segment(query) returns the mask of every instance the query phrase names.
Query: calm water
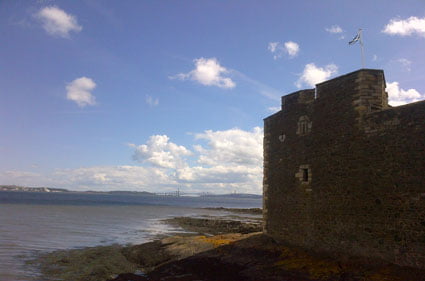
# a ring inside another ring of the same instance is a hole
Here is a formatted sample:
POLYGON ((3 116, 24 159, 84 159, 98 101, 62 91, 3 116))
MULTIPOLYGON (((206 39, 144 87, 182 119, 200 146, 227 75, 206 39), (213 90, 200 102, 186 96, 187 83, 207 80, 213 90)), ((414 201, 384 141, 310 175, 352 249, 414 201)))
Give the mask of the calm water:
POLYGON ((181 230, 172 227, 161 222, 162 219, 175 216, 226 215, 228 212, 199 209, 205 207, 227 207, 242 208, 261 207, 261 198, 205 198, 169 197, 165 198, 145 196, 112 195, 73 194, 53 193, 0 192, 0 280, 5 281, 32 280, 36 274, 36 270, 24 264, 26 260, 40 253, 61 249, 75 248, 99 245, 107 245, 116 243, 125 244, 130 243, 135 244, 149 241, 159 234, 170 234, 181 230))

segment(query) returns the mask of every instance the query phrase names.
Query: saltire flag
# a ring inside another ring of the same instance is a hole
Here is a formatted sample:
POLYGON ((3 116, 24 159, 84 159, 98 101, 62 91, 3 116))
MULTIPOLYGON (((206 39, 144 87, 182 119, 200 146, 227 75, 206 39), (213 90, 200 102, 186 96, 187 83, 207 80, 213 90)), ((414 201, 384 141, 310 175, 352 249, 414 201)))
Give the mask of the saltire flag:
POLYGON ((361 40, 361 28, 357 33, 355 37, 347 44, 351 45, 356 43, 356 42, 361 40))

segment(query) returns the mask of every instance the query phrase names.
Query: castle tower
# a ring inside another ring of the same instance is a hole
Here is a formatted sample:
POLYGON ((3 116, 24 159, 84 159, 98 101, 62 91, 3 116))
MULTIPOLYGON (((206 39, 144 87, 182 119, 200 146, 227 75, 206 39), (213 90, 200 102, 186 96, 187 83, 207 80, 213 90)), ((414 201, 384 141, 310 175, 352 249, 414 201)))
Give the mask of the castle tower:
POLYGON ((264 119, 264 178, 263 182, 265 233, 286 242, 308 248, 331 253, 348 253, 352 255, 377 257, 404 265, 425 267, 425 240, 421 239, 425 233, 425 131, 425 101, 395 108, 389 107, 384 74, 382 70, 363 69, 317 84, 315 89, 302 90, 282 97, 282 110, 264 119), (413 208, 415 214, 406 211, 393 198, 398 198, 413 208), (407 244, 413 248, 407 254, 404 248, 407 244))

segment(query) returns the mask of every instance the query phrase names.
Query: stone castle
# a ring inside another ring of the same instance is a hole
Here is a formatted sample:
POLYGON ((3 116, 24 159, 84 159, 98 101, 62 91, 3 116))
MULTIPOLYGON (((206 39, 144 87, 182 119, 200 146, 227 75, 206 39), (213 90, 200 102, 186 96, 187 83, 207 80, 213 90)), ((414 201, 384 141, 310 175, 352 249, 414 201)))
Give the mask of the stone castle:
POLYGON ((389 106, 383 70, 362 69, 316 85, 315 89, 302 90, 282 97, 282 107, 280 111, 264 119, 264 232, 278 240, 305 248, 332 254, 376 258, 401 265, 425 268, 425 101, 394 107, 389 106))

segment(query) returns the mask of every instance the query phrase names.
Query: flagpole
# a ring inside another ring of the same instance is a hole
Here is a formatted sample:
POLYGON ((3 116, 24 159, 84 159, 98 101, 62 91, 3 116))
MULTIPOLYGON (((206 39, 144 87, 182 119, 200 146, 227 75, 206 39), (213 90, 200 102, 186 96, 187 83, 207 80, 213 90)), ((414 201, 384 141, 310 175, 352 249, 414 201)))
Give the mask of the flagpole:
POLYGON ((361 56, 362 68, 365 68, 365 63, 364 50, 363 37, 362 33, 362 29, 360 28, 357 33, 355 37, 350 41, 347 43, 350 45, 352 45, 356 43, 356 42, 360 42, 359 43, 361 47, 361 56))
POLYGON ((360 38, 359 39, 361 47, 361 52, 362 64, 362 68, 365 68, 365 63, 364 52, 363 37, 362 33, 362 29, 359 29, 360 38))

